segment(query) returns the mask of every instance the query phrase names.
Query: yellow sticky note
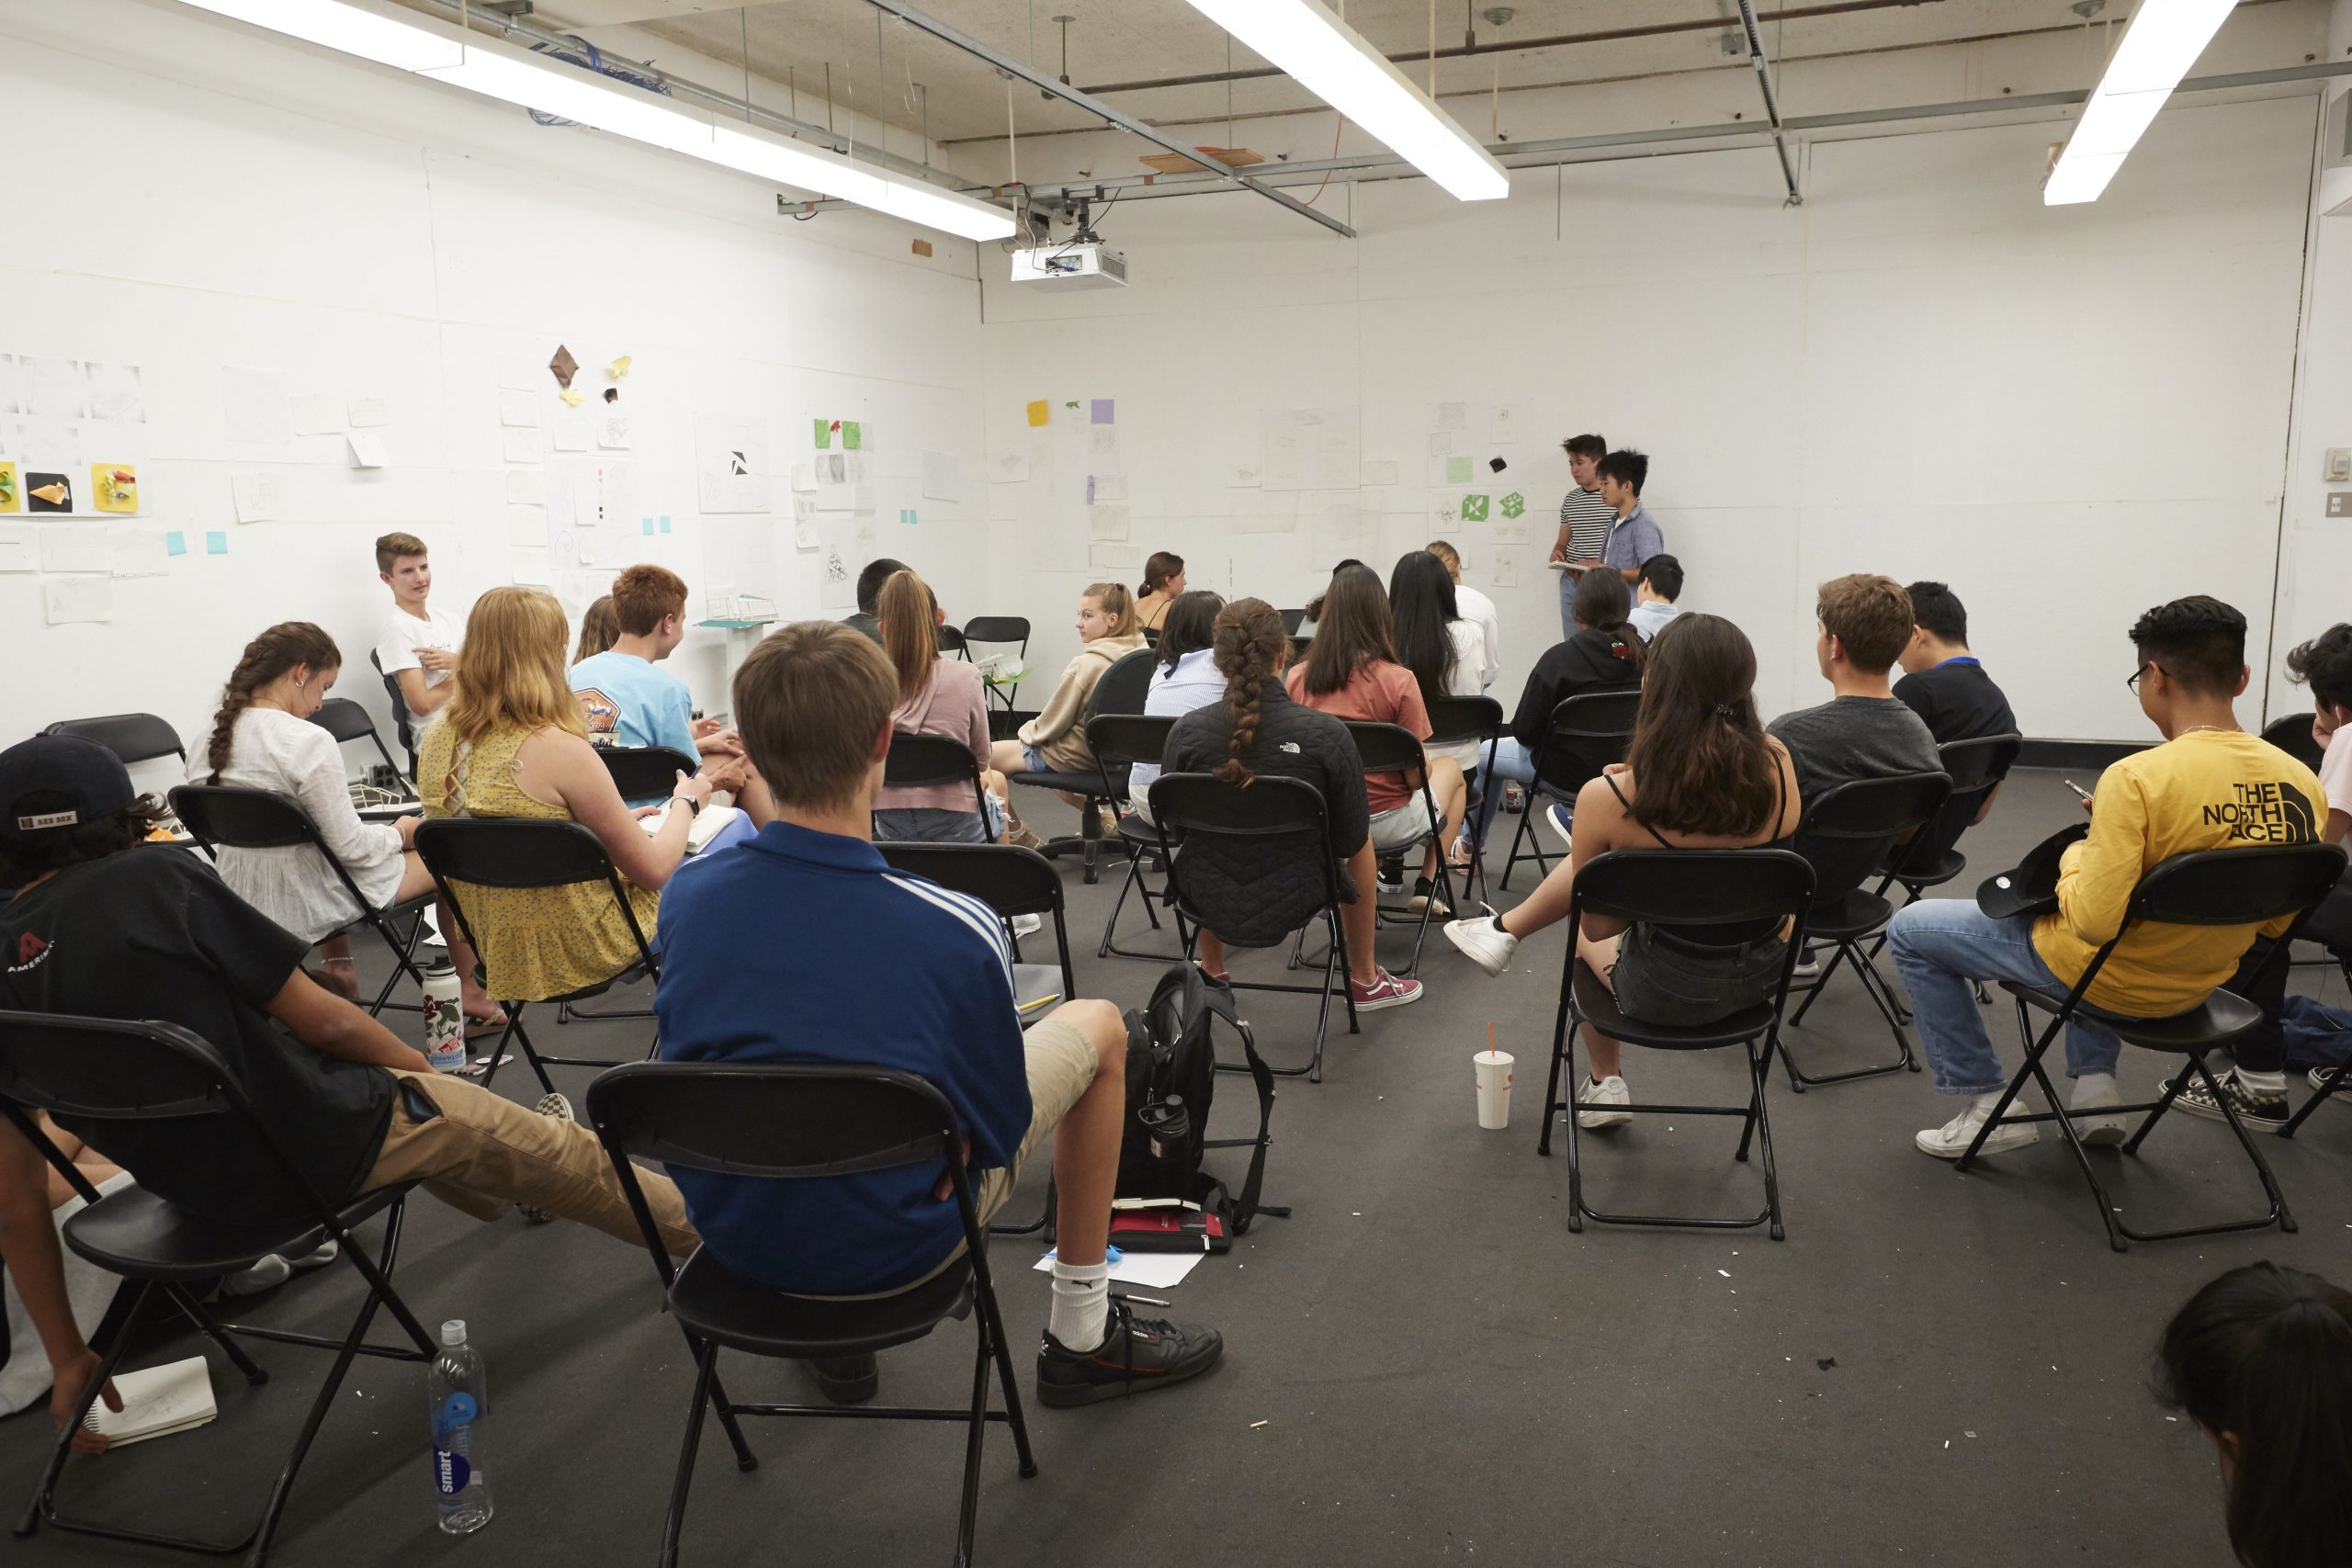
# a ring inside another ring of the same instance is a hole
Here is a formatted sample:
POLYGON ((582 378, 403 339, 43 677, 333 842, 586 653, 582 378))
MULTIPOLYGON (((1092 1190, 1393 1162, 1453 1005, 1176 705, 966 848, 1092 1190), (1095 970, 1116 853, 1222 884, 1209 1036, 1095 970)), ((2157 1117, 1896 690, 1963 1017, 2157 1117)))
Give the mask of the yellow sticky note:
POLYGON ((95 506, 102 512, 134 513, 139 510, 136 470, 129 465, 96 464, 91 466, 91 494, 95 506))
POLYGON ((1030 401, 1026 406, 1027 423, 1031 427, 1040 427, 1047 424, 1050 413, 1049 402, 1043 400, 1030 401))

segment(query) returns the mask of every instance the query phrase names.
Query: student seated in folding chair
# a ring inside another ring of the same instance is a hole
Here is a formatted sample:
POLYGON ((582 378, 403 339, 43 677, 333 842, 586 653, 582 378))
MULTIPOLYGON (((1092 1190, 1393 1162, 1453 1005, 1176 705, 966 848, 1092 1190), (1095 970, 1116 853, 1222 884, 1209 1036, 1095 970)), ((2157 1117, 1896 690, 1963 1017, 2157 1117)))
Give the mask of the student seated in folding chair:
MULTIPOLYGON (((1588 862, 1611 850, 1785 848, 1802 816, 1792 759, 1783 744, 1764 731, 1753 703, 1756 655, 1746 635, 1728 619, 1689 611, 1662 629, 1651 646, 1627 761, 1611 764, 1579 791, 1570 859, 1554 867, 1526 900, 1507 912, 1448 923, 1447 937, 1490 976, 1501 975, 1521 942, 1567 916, 1576 875, 1588 862)), ((1687 931, 1657 932, 1589 915, 1575 949, 1630 1019, 1676 1026, 1707 1024, 1771 998, 1787 954, 1784 931, 1724 931, 1702 942, 1687 931)), ((1591 1075, 1574 1088, 1580 1128, 1594 1130, 1628 1122, 1631 1094, 1620 1070, 1621 1044, 1584 1025, 1591 1075)), ((1583 581, 1618 581, 1617 574, 1591 571, 1583 581)))
MULTIPOLYGON (((0 906, 0 1009, 175 1023, 198 1034, 218 1053, 310 1181, 332 1205, 394 1183, 414 1181, 464 1213, 491 1221, 520 1202, 590 1225, 636 1246, 643 1240, 603 1146, 589 1130, 526 1109, 465 1080, 444 1076, 362 1010, 319 987, 300 966, 310 946, 234 896, 201 856, 140 850, 156 811, 109 751, 80 739, 41 736, 0 752, 0 885, 16 895, 0 906)), ((285 1183, 224 1115, 64 1125, 158 1196, 208 1218, 232 1221, 249 1213, 254 1192, 280 1190, 285 1183)), ((97 1364, 62 1311, 55 1238, 43 1201, 35 1224, 25 1190, 42 1195, 37 1154, 11 1124, 0 1120, 0 1247, 39 1327, 58 1381, 51 1409, 68 1412, 97 1364)), ((674 1186, 649 1172, 640 1178, 670 1249, 684 1257, 697 1242, 674 1186)))
MULTIPOLYGON (((1127 588, 1119 582, 1098 582, 1086 587, 1078 604, 1074 627, 1082 646, 1066 667, 1044 710, 1019 728, 1016 739, 993 743, 991 765, 1001 773, 1089 773, 1098 766, 1084 736, 1084 723, 1096 683, 1120 658, 1146 647, 1127 588)), ((1009 831, 1010 840, 1032 848, 1041 847, 1033 831, 1021 825, 1015 813, 1009 831)), ((1116 834, 1115 812, 1103 807, 1105 835, 1116 834)), ((1062 798, 1083 809, 1084 800, 1066 794, 1062 798)))
MULTIPOLYGON (((1535 779, 1535 762, 1557 705, 1570 698, 1587 694, 1633 690, 1641 684, 1648 643, 1629 620, 1633 601, 1621 575, 1605 571, 1585 571, 1570 601, 1577 632, 1542 655, 1525 682, 1508 733, 1495 743, 1494 777, 1485 788, 1469 838, 1482 846, 1502 801, 1502 782, 1510 780, 1527 786, 1535 779)), ((1546 817, 1565 843, 1569 841, 1573 811, 1556 805, 1546 817)))
MULTIPOLYGON (((628 885, 637 925, 652 939, 661 891, 684 856, 693 818, 710 798, 708 776, 679 774, 673 795, 660 806, 630 809, 588 739, 581 707, 565 677, 567 626, 560 605, 542 590, 503 585, 481 595, 469 618, 450 702, 424 736, 420 754, 419 791, 427 818, 464 817, 573 819, 594 833, 628 885), (662 826, 649 835, 639 819, 657 817, 662 826)), ((461 886, 456 894, 474 931, 490 994, 507 1000, 555 998, 613 978, 639 960, 639 947, 622 911, 605 886, 585 884, 549 890, 461 886)))
POLYGON ((937 636, 944 616, 927 584, 910 570, 901 570, 885 581, 875 600, 881 645, 896 673, 899 697, 890 717, 893 733, 940 736, 968 745, 984 789, 978 800, 967 783, 883 788, 876 796, 875 832, 887 841, 997 842, 1002 836, 1005 782, 989 764, 991 750, 985 684, 978 667, 967 660, 942 659, 937 636))
MULTIPOLYGON (((2149 870, 2170 856, 2201 850, 2312 843, 2328 809, 2316 780, 2299 761, 2239 728, 2232 705, 2246 684, 2244 615, 2221 601, 2199 595, 2152 608, 2130 629, 2138 664, 2128 682, 2165 743, 2110 764, 2098 784, 2087 837, 2064 852, 2053 914, 1994 919, 1971 900, 1921 900, 1898 910, 1887 936, 1939 1092, 1965 1101, 1947 1124, 1917 1133, 1917 1146, 1935 1157, 1956 1159, 1967 1151, 2010 1082, 1991 1043, 1972 987, 1974 981, 2016 981, 2063 998, 2120 926, 2134 887, 2149 870)), ((2256 937, 2278 937, 2292 921, 2283 918, 2265 927, 2136 924, 2117 945, 2083 999, 2092 1008, 2131 1018, 2163 1019, 2196 1007, 2231 978, 2256 937)), ((2065 1049, 2075 1113, 2123 1103, 2115 1075, 2120 1039, 2079 1012, 2067 1024, 2065 1049)), ((2284 1122, 2282 1064, 2241 1060, 2227 1080, 2251 1098, 2276 1097, 2284 1122)), ((1979 1150, 1987 1156, 2036 1143, 2036 1126, 2003 1119, 1979 1150)), ((2122 1116, 2093 1117, 2075 1122, 2084 1144, 2121 1145, 2128 1133, 2122 1116)))
POLYGON ((609 596, 617 633, 610 648, 580 659, 567 672, 571 688, 579 698, 593 744, 632 748, 666 747, 686 756, 707 757, 716 789, 730 789, 739 784, 741 743, 716 720, 694 718, 692 695, 684 682, 659 666, 684 641, 687 586, 679 576, 657 565, 635 565, 617 574, 609 596))
MULTIPOLYGON (((343 659, 334 640, 315 624, 297 622, 270 626, 247 645, 227 682, 205 750, 189 765, 190 782, 279 792, 300 800, 326 844, 377 909, 390 908, 432 892, 433 880, 410 845, 419 818, 406 816, 388 824, 366 824, 354 808, 343 761, 334 739, 311 721, 337 681, 343 659)), ((347 999, 359 999, 347 927, 363 913, 309 845, 265 849, 220 848, 218 870, 230 889, 280 926, 317 944, 328 985, 347 999)), ((474 956, 445 908, 437 919, 461 984, 461 1005, 469 1025, 502 1028, 506 1018, 475 977, 474 956)))
MULTIPOLYGON (((1388 590, 1392 634, 1399 662, 1415 677, 1426 712, 1434 698, 1482 695, 1499 673, 1499 664, 1488 664, 1482 627, 1462 615, 1455 585, 1442 561, 1423 548, 1407 552, 1393 568, 1388 590)), ((1429 756, 1450 758, 1467 778, 1482 762, 1485 747, 1476 739, 1428 749, 1429 756)), ((1449 862, 1458 869, 1466 869, 1471 858, 1466 837, 1450 840, 1449 862)))
MULTIPOLYGON (((1305 660, 1289 668, 1283 681, 1291 701, 1338 718, 1397 725, 1420 740, 1433 733, 1415 675, 1397 661, 1387 595, 1375 571, 1359 563, 1336 571, 1323 600, 1316 637, 1305 660)), ((1466 807, 1467 785, 1462 766, 1450 757, 1433 757, 1427 761, 1428 797, 1423 796, 1421 771, 1374 774, 1365 781, 1374 853, 1396 853, 1427 842, 1408 906, 1417 913, 1435 899, 1445 915, 1436 886, 1441 845, 1453 841, 1466 807), (1432 800, 1441 820, 1430 818, 1432 800)))
MULTIPOLYGON (((1343 723, 1292 700, 1281 679, 1289 642, 1278 610, 1251 597, 1229 604, 1214 621, 1213 660, 1227 682, 1223 700, 1188 714, 1170 729, 1162 757, 1164 773, 1206 773, 1242 785, 1259 774, 1303 779, 1322 795, 1335 852, 1341 860, 1341 892, 1355 895, 1340 908, 1351 971, 1349 983, 1357 1012, 1408 1005, 1424 994, 1419 980, 1391 976, 1375 959, 1374 852, 1362 753, 1343 723)), ((1233 890, 1232 904, 1250 904, 1255 869, 1240 847, 1204 841, 1178 851, 1187 882, 1209 879, 1233 890)), ((1216 931, 1204 928, 1196 934, 1195 959, 1212 982, 1227 980, 1225 945, 1216 931)), ((1374 593, 1378 594, 1378 580, 1366 571, 1374 593)))
POLYGON ((894 574, 910 569, 892 558, 877 558, 862 569, 854 587, 857 610, 842 623, 852 626, 878 644, 881 640, 877 619, 878 594, 883 584, 894 574))
MULTIPOLYGON (((1001 922, 984 902, 893 870, 870 840, 870 817, 888 751, 899 684, 884 653, 851 627, 810 621, 782 627, 751 653, 733 680, 733 708, 755 775, 744 805, 762 827, 755 840, 680 874, 666 903, 664 973, 656 1000, 663 1058, 677 1061, 856 1064, 917 1073, 937 1087, 955 1109, 967 1137, 983 1224, 1009 1200, 1025 1160, 1053 1134, 1058 1250, 1035 1384, 1041 1404, 1066 1407, 1171 1385, 1208 1370, 1223 1350, 1217 1333, 1140 1317, 1109 1295, 1105 1250, 1125 1102, 1125 1025, 1116 1008, 1101 1000, 1069 1001, 1023 1032, 1013 1000, 1011 950, 1001 922)), ((888 1294, 922 1282, 956 1258, 965 1235, 946 1179, 905 1167, 886 1172, 780 1182, 682 1169, 676 1175, 716 1258, 739 1275, 797 1295, 888 1294)), ((871 1355, 820 1364, 820 1386, 841 1404, 872 1397, 877 1377, 871 1355)))
MULTIPOLYGON (((1227 681, 1215 666, 1214 646, 1216 620, 1227 605, 1224 597, 1207 590, 1189 590, 1176 595, 1163 618, 1144 708, 1146 716, 1176 718, 1222 700, 1227 681)), ((1150 826, 1149 788, 1166 769, 1157 762, 1136 762, 1129 768, 1129 806, 1143 824, 1150 826)))

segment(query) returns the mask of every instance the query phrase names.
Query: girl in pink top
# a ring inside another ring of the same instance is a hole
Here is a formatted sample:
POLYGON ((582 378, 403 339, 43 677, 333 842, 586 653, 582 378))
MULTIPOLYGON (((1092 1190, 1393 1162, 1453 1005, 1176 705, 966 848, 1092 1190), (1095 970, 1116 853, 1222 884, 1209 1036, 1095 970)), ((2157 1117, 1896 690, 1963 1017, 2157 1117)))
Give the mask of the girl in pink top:
MULTIPOLYGON (((989 770, 989 735, 983 681, 976 664, 940 658, 936 631, 942 617, 931 591, 913 571, 901 570, 887 579, 876 597, 876 616, 884 649, 898 673, 899 698, 891 718, 893 730, 900 734, 943 736, 964 743, 970 750, 989 796, 1001 797, 1002 776, 989 770)), ((873 823, 877 840, 993 843, 1002 832, 995 798, 978 800, 967 781, 954 784, 882 788, 876 799, 873 823)))

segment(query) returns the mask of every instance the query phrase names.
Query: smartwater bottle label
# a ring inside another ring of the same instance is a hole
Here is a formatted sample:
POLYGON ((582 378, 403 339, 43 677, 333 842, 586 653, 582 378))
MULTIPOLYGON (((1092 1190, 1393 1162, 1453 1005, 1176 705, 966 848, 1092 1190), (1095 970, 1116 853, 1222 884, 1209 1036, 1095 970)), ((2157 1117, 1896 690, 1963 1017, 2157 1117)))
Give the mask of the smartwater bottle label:
POLYGON ((465 1491, 470 1477, 470 1466, 466 1457, 447 1449, 436 1448, 435 1451, 436 1490, 444 1496, 454 1496, 465 1491))

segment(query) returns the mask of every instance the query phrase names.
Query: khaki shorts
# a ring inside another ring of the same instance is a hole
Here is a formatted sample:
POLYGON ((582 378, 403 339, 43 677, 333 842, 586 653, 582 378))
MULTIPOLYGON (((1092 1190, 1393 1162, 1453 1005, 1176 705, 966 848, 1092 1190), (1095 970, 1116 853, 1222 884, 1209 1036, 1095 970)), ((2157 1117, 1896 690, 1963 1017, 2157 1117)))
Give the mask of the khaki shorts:
POLYGON ((975 1200, 980 1222, 985 1225, 1008 1201, 1035 1149, 1069 1112, 1093 1082, 1101 1063, 1085 1032, 1070 1023, 1048 1017, 1032 1027, 1024 1036, 1025 1076, 1033 1104, 1032 1119, 1009 1168, 983 1171, 975 1190, 975 1200))

